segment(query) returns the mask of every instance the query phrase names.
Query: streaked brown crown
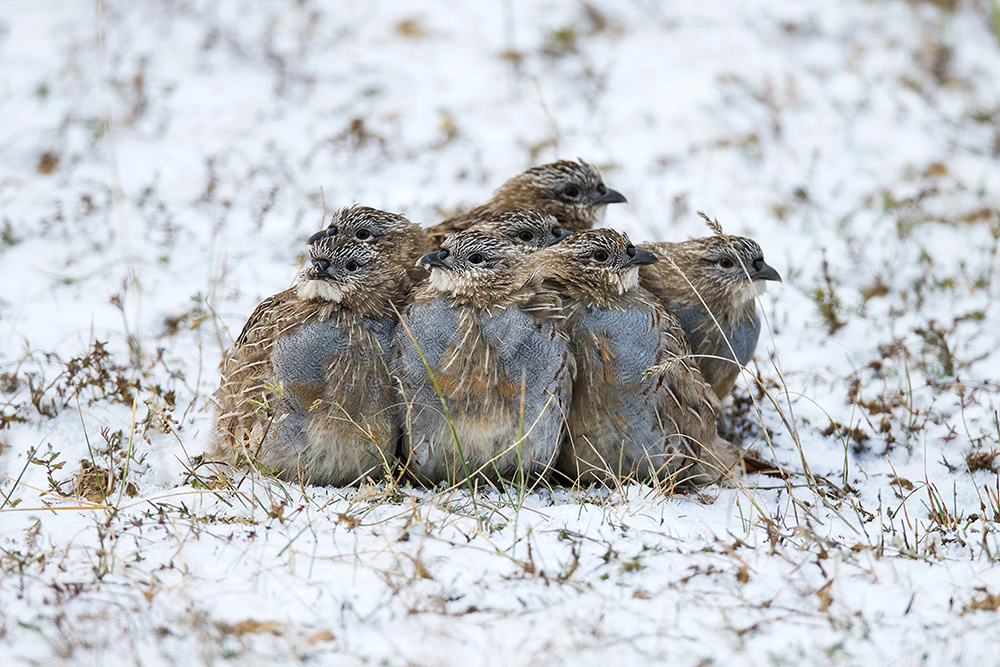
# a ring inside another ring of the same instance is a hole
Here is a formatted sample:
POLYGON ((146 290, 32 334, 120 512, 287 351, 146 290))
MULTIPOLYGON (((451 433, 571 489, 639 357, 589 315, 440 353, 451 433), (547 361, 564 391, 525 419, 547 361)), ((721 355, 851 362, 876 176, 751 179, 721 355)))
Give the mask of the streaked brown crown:
POLYGON ((363 316, 384 316, 393 312, 393 303, 398 307, 404 302, 409 283, 404 266, 389 255, 368 244, 350 239, 331 236, 318 239, 310 247, 308 264, 299 275, 295 290, 300 299, 339 303, 342 308, 352 310, 363 316))
POLYGON ((514 292, 524 285, 531 273, 525 262, 529 253, 501 232, 471 229, 449 236, 444 242, 440 250, 425 255, 421 261, 425 269, 430 270, 429 289, 451 296, 456 302, 469 304, 477 308, 487 308, 501 303, 514 292))
POLYGON ((566 238, 571 232, 560 227, 555 217, 537 210, 525 209, 512 209, 490 215, 484 222, 474 225, 471 229, 499 232, 529 250, 536 250, 550 246, 566 238))
POLYGON ((758 243, 747 237, 717 234, 712 236, 675 243, 666 242, 642 244, 661 260, 656 265, 644 268, 641 273, 643 285, 667 303, 704 307, 702 301, 715 312, 723 313, 727 311, 752 306, 751 300, 763 286, 761 281, 781 281, 779 274, 764 261, 763 253, 758 243))
POLYGON ((495 194, 490 203, 490 208, 495 211, 517 208, 533 208, 556 217, 560 225, 572 231, 593 227, 599 220, 607 204, 627 201, 621 194, 608 188, 597 170, 582 160, 573 161, 561 160, 556 162, 531 168, 507 181, 495 194))
POLYGON ((560 285, 568 296, 604 306, 612 304, 620 297, 638 287, 638 268, 656 261, 655 257, 646 251, 636 248, 625 234, 612 229, 604 228, 575 233, 561 243, 535 254, 538 270, 543 277, 560 285))
POLYGON ((425 230, 401 215, 361 205, 353 205, 335 211, 327 228, 311 236, 308 242, 311 244, 323 238, 340 238, 351 239, 371 246, 409 268, 413 267, 419 258, 431 248, 430 241, 425 230))

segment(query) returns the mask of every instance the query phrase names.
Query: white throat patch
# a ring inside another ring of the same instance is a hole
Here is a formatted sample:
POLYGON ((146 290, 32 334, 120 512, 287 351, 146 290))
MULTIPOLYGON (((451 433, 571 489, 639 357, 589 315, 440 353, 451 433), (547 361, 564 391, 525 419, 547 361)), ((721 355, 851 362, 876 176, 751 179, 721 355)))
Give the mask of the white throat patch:
POLYGON ((619 295, 636 288, 639 284, 639 267, 633 267, 621 274, 609 273, 611 285, 617 289, 619 295))
POLYGON ((752 280, 740 291, 744 301, 737 305, 742 305, 745 303, 753 300, 757 297, 766 293, 768 285, 767 281, 761 280, 752 280))
POLYGON ((761 280, 743 280, 732 284, 726 290, 726 294, 732 307, 736 309, 740 309, 755 301, 757 296, 764 293, 766 289, 766 282, 761 280))
POLYGON ((321 299, 337 303, 341 301, 343 294, 340 287, 326 280, 318 279, 307 279, 299 284, 296 289, 297 296, 302 299, 321 299))
POLYGON ((452 272, 448 270, 439 268, 433 268, 430 273, 429 281, 429 285, 436 290, 446 293, 451 294, 454 290, 456 286, 454 276, 452 272))

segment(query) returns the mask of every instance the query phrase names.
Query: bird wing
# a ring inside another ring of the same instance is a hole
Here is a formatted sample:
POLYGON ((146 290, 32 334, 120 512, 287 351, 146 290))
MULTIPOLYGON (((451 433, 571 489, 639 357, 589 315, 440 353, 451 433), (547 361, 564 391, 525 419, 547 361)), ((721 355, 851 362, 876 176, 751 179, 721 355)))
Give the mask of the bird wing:
POLYGON ((258 342, 263 338, 267 338, 271 332, 277 315, 283 305, 297 298, 294 289, 288 289, 263 300, 252 312, 236 340, 233 347, 234 349, 258 342))
POLYGON ((254 309, 233 346, 223 357, 221 384, 215 396, 218 408, 218 438, 237 438, 244 429, 250 428, 260 420, 260 403, 266 404, 272 411, 275 406, 273 392, 267 391, 265 385, 269 374, 268 361, 276 339, 287 332, 294 326, 302 323, 302 317, 296 317, 295 308, 298 300, 294 289, 289 289, 265 299, 254 309))
POLYGON ((659 319, 660 343, 658 351, 659 363, 650 369, 651 389, 657 395, 657 410, 664 427, 684 436, 678 441, 688 460, 684 465, 686 478, 699 483, 716 479, 736 461, 736 448, 717 434, 717 416, 721 408, 718 398, 706 381, 690 353, 684 333, 676 317, 667 310, 657 307, 654 316, 659 319))
POLYGON ((659 408, 672 414, 684 433, 684 426, 691 425, 694 433, 701 431, 702 427, 695 428, 695 423, 704 424, 710 422, 713 431, 718 403, 693 359, 683 330, 674 314, 658 305, 653 309, 653 329, 659 333, 659 343, 656 350, 657 364, 646 373, 652 378, 657 378, 653 386, 659 394, 659 408))

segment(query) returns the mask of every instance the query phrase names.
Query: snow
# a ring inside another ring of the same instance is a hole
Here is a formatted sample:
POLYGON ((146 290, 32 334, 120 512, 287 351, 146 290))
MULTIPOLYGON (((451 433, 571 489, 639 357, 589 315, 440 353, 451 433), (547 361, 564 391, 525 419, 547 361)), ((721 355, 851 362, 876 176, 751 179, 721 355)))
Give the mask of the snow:
POLYGON ((523 2, 467 3, 194 0, 78 3, 11 1, 0 15, 0 617, 2 663, 329 662, 343 664, 869 663, 938 664, 996 662, 1000 501, 998 395, 998 242, 1000 231, 1000 43, 988 1, 843 0, 674 3, 523 2), (631 203, 610 208, 605 222, 639 239, 679 239, 707 233, 695 211, 717 217, 728 231, 753 236, 786 281, 760 298, 768 328, 728 410, 748 446, 779 462, 789 478, 758 476, 688 495, 637 485, 608 489, 421 490, 399 485, 300 489, 253 476, 221 489, 196 458, 206 446, 221 355, 258 301, 290 285, 324 210, 357 202, 392 210, 425 224, 486 199, 503 180, 534 164, 579 156, 594 164, 631 203), (110 463, 120 480, 105 497, 85 471, 110 463), (92 353, 98 340, 111 356, 69 378, 66 363, 92 353))

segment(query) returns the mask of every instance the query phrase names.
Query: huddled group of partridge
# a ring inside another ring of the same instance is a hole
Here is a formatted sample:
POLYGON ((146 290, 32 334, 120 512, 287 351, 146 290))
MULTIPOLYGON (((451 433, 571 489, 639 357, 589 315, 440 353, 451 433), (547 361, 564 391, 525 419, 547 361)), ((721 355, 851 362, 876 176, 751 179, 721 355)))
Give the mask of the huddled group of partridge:
POLYGON ((781 281, 753 239, 727 235, 711 220, 712 236, 682 242, 633 245, 625 234, 608 228, 593 229, 608 204, 626 202, 624 195, 606 186, 597 170, 581 160, 536 166, 506 182, 488 203, 426 229, 397 214, 357 205, 334 212, 328 227, 309 238, 309 261, 293 287, 266 299, 253 312, 223 363, 213 447, 217 456, 238 466, 252 463, 285 480, 340 486, 395 470, 426 486, 483 477, 496 481, 532 480, 549 473, 564 481, 662 480, 690 484, 708 483, 741 469, 742 451, 717 433, 721 402, 754 352, 761 326, 755 300, 763 281, 781 281))

